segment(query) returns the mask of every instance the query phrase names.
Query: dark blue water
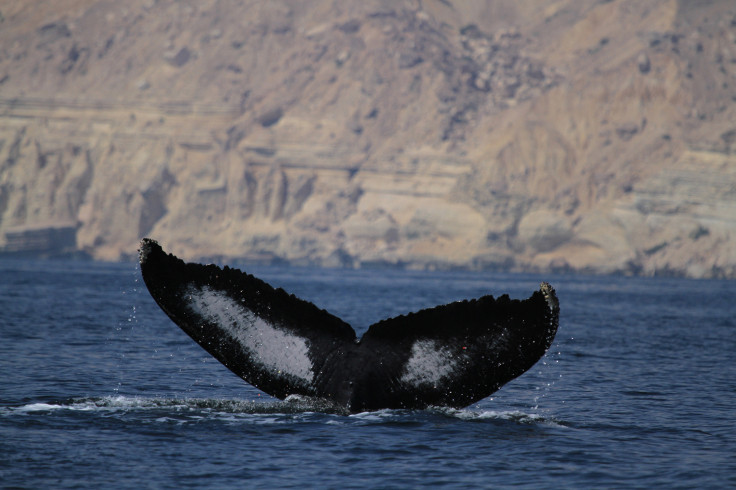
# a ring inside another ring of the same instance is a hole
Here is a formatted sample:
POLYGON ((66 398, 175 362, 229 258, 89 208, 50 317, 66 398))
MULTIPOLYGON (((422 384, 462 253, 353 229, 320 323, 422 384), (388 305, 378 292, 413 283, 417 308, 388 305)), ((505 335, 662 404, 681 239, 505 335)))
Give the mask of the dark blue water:
POLYGON ((560 327, 553 349, 532 370, 480 403, 463 410, 385 411, 348 416, 319 413, 299 402, 280 402, 258 392, 218 364, 167 319, 150 298, 134 265, 67 262, 0 262, 0 487, 209 487, 213 488, 342 487, 400 488, 426 486, 463 487, 591 488, 595 487, 736 488, 736 282, 592 277, 257 268, 250 271, 345 318, 360 332, 381 318, 441 303, 488 294, 527 298, 543 278, 556 286, 561 305, 560 327))

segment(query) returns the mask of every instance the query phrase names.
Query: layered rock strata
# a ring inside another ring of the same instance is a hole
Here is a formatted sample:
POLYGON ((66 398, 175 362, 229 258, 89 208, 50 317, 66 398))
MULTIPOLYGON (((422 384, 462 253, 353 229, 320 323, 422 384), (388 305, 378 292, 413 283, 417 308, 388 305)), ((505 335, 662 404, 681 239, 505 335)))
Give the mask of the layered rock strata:
MULTIPOLYGON (((23 250, 23 230, 54 236, 53 229, 66 229, 61 249, 52 239, 46 253, 75 250, 106 261, 134 256, 140 237, 153 236, 179 256, 338 266, 396 265, 405 267, 575 271, 701 277, 736 277, 736 8, 731 1, 542 1, 529 5, 515 1, 451 2, 438 0, 346 2, 133 0, 124 4, 110 0, 63 0, 56 2, 0 2, 0 247, 23 250)), ((37 239, 31 251, 45 254, 37 239)))

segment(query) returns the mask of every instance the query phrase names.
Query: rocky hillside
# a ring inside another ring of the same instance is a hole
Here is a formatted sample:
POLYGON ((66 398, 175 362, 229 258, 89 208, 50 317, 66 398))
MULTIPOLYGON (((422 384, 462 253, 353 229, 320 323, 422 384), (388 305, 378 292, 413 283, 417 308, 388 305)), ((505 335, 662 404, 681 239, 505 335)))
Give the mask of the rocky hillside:
POLYGON ((736 277, 736 5, 731 1, 619 0, 461 1, 449 0, 296 1, 214 0, 54 0, 0 1, 0 244, 6 252, 86 253, 97 259, 116 260, 134 256, 139 238, 149 235, 180 256, 343 266, 392 265, 421 268, 462 268, 736 277))

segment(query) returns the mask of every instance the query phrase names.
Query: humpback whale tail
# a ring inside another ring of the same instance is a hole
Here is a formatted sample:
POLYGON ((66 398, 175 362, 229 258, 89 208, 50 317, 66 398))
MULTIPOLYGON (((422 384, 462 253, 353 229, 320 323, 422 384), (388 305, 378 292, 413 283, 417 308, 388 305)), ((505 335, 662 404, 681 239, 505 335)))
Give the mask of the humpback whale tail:
POLYGON ((421 409, 430 406, 464 407, 485 398, 532 367, 545 353, 553 341, 558 325, 559 305, 553 288, 545 282, 527 300, 512 300, 506 294, 498 298, 487 296, 423 310, 376 323, 358 340, 351 326, 330 313, 237 269, 185 262, 163 251, 156 241, 144 238, 139 249, 142 276, 151 295, 167 315, 196 342, 233 372, 252 385, 277 398, 298 395, 327 399, 348 412, 395 408, 421 409))

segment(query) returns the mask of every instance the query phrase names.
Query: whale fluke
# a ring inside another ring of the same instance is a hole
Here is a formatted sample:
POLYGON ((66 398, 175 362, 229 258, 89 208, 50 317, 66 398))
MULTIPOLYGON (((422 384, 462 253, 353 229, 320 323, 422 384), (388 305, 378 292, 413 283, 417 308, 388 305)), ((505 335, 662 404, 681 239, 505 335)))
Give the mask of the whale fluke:
POLYGON ((352 413, 385 408, 421 409, 431 406, 464 407, 489 396, 503 385, 531 368, 545 353, 553 341, 558 326, 559 308, 554 289, 546 282, 526 300, 512 300, 506 295, 496 298, 489 296, 443 305, 374 323, 359 340, 350 325, 330 313, 237 269, 185 262, 163 251, 157 242, 144 238, 139 249, 142 276, 151 295, 166 314, 195 341, 230 370, 257 388, 277 398, 298 395, 329 400, 342 410, 352 413))

